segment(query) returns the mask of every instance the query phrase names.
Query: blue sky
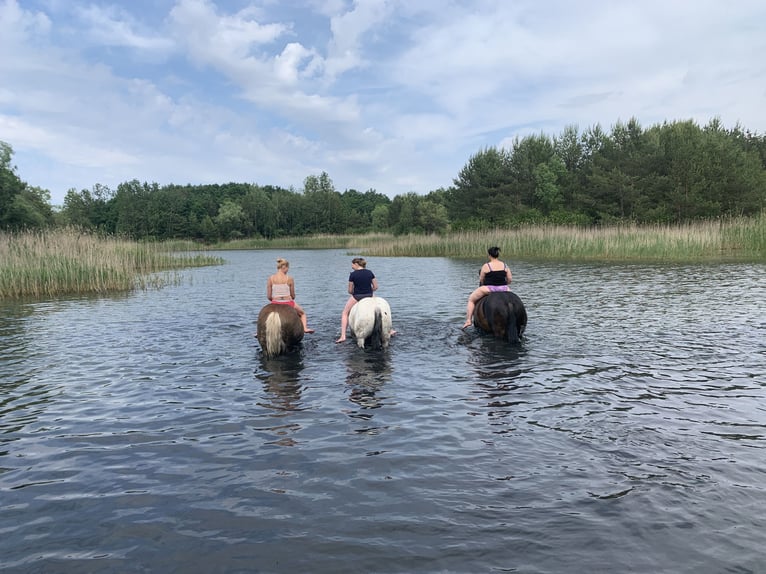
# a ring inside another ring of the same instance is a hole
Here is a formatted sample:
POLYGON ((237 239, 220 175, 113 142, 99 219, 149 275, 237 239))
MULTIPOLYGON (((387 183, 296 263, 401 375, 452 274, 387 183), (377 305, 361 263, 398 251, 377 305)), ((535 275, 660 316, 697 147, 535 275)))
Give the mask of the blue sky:
POLYGON ((302 189, 305 176, 328 172, 338 191, 374 189, 391 197, 408 192, 424 193, 450 185, 471 156, 487 146, 509 146, 513 138, 540 132, 558 136, 567 125, 609 127, 635 116, 644 127, 665 121, 692 119, 703 125, 716 116, 728 127, 738 124, 762 134, 766 130, 766 3, 761 0, 622 0, 302 0, 91 0, 0 0, 0 139, 12 145, 18 175, 32 185, 50 190, 53 204, 61 204, 68 189, 89 189, 98 183, 113 188, 131 179, 166 184, 245 182, 302 189))

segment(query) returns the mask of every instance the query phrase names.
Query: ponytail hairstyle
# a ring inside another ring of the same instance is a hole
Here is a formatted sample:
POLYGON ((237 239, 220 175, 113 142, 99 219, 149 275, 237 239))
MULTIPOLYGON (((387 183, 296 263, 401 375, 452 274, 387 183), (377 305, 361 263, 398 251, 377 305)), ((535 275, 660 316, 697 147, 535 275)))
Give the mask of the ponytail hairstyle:
POLYGON ((289 263, 286 259, 282 258, 279 258, 275 261, 277 261, 277 270, 279 270, 283 267, 290 269, 289 268, 289 263))

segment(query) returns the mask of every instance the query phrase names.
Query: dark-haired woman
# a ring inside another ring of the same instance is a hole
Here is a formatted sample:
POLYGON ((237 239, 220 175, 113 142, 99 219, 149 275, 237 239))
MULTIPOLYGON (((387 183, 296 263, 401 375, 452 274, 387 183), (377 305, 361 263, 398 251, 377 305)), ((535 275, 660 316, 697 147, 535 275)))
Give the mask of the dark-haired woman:
POLYGON ((471 293, 468 300, 466 311, 466 319, 462 328, 464 329, 471 326, 473 313, 476 303, 483 297, 492 292, 503 291, 510 291, 510 284, 512 280, 512 274, 510 269, 504 262, 499 259, 500 250, 497 246, 488 248, 489 261, 481 267, 480 274, 480 286, 471 293))

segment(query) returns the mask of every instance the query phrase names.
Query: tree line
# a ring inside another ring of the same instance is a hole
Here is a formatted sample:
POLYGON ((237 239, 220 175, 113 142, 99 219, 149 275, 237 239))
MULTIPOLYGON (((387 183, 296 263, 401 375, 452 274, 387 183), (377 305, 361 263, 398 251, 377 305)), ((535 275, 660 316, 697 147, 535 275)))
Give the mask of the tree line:
POLYGON ((395 233, 441 233, 451 230, 514 226, 526 223, 553 223, 591 226, 621 222, 650 223, 680 223, 706 218, 759 215, 766 207, 766 137, 737 126, 728 130, 715 118, 703 127, 691 120, 667 122, 643 129, 634 118, 626 123, 618 122, 607 132, 597 125, 580 132, 576 126, 566 127, 559 136, 532 135, 514 139, 510 148, 486 147, 470 157, 451 185, 422 195, 412 192, 391 198, 373 189, 362 192, 353 189, 337 192, 328 173, 306 176, 301 190, 246 183, 161 186, 133 180, 119 184, 116 191, 97 183, 91 189, 69 190, 60 209, 51 208, 49 192, 22 182, 11 163, 12 147, 0 141, 0 228, 15 229, 68 225, 138 239, 192 239, 205 242, 252 237, 272 238, 289 235, 362 233, 372 231, 395 233))

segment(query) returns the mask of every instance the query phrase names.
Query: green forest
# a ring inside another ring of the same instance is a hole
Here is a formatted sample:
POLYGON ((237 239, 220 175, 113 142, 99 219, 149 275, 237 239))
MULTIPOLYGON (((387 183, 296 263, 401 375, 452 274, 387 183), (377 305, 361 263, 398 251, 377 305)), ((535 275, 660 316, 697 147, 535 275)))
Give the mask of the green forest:
POLYGON ((429 234, 533 224, 595 226, 622 223, 651 224, 677 224, 706 219, 760 215, 766 207, 766 137, 740 127, 725 128, 717 118, 702 127, 692 120, 667 122, 643 129, 636 119, 615 124, 608 133, 597 125, 581 132, 576 126, 567 127, 557 137, 540 134, 515 139, 510 148, 487 147, 476 152, 454 178, 452 186, 421 194, 413 192, 391 198, 377 189, 336 191, 329 173, 306 176, 301 191, 254 183, 226 183, 211 185, 161 185, 134 180, 120 183, 115 190, 97 183, 89 189, 69 189, 62 206, 51 206, 49 191, 22 180, 13 164, 12 144, 0 141, 0 228, 9 231, 68 226, 139 240, 191 239, 205 243, 255 237, 270 239, 288 236, 382 232, 397 234, 429 234))

